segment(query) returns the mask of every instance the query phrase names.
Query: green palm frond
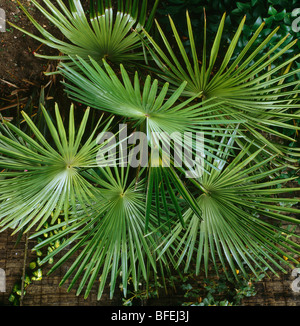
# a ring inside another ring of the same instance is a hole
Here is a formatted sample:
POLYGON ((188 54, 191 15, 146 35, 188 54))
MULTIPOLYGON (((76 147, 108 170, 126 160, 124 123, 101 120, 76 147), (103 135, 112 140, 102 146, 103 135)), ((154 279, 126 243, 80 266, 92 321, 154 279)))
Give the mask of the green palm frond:
MULTIPOLYGON (((276 85, 283 77, 271 79, 271 76, 296 60, 300 55, 298 55, 278 66, 268 69, 275 61, 279 57, 291 48, 297 41, 290 42, 281 50, 276 53, 276 49, 280 47, 287 39, 288 35, 274 46, 259 60, 255 60, 260 51, 268 44, 278 29, 275 29, 255 50, 251 47, 259 35, 264 26, 264 22, 256 31, 244 49, 237 57, 233 63, 232 60, 235 48, 238 41, 244 25, 246 17, 242 20, 238 29, 232 39, 225 55, 220 55, 221 47, 222 33, 225 22, 225 13, 222 18, 209 55, 209 60, 206 60, 208 55, 207 51, 206 30, 206 26, 204 26, 204 41, 202 45, 203 51, 202 56, 200 60, 197 51, 198 46, 195 44, 191 22, 187 11, 187 23, 192 59, 189 58, 175 25, 171 17, 169 18, 181 58, 176 54, 158 22, 156 22, 158 29, 166 49, 165 52, 147 32, 146 36, 152 45, 153 49, 149 47, 155 61, 160 69, 155 71, 162 77, 174 85, 179 86, 183 81, 187 81, 187 86, 184 93, 186 96, 215 97, 227 98, 231 100, 238 99, 246 99, 249 105, 257 100, 256 96, 265 99, 274 99, 284 96, 297 94, 297 90, 292 91, 281 94, 280 89, 297 85, 297 81, 293 81, 287 85, 276 85)), ((286 74, 285 78, 296 75, 300 69, 296 69, 286 74)))
MULTIPOLYGON (((137 183, 129 168, 114 170, 109 168, 89 170, 84 175, 99 189, 99 193, 92 205, 88 215, 83 211, 68 222, 58 224, 66 226, 64 230, 39 244, 36 249, 41 248, 51 242, 68 235, 68 239, 42 261, 43 263, 60 252, 67 246, 72 246, 54 266, 49 273, 54 271, 77 251, 80 253, 62 280, 61 284, 72 277, 69 290, 73 288, 76 282, 80 279, 77 291, 78 296, 84 289, 86 298, 95 282, 99 283, 98 292, 98 299, 100 299, 104 289, 108 282, 110 283, 110 292, 111 298, 115 290, 117 279, 121 279, 124 295, 127 293, 128 280, 131 279, 135 289, 137 291, 139 282, 148 280, 150 272, 156 274, 160 271, 160 263, 168 271, 166 256, 162 257, 159 264, 156 260, 157 256, 156 245, 162 235, 163 228, 157 228, 156 218, 152 216, 149 228, 150 233, 145 236, 144 231, 145 212, 144 189, 144 179, 137 183)), ((35 237, 40 234, 36 232, 35 237)), ((55 226, 49 229, 54 230, 55 226)))
MULTIPOLYGON (((84 207, 94 196, 93 189, 81 174, 81 170, 91 167, 96 166, 96 155, 102 145, 97 144, 95 134, 101 119, 86 141, 82 144, 83 138, 87 125, 89 113, 89 109, 86 110, 79 127, 75 128, 74 109, 72 105, 70 110, 68 132, 65 129, 58 107, 56 106, 55 111, 57 128, 46 110, 42 107, 43 114, 52 139, 50 143, 38 129, 26 113, 21 112, 30 130, 30 136, 7 121, 3 121, 3 127, 1 124, 0 143, 0 167, 5 170, 1 172, 0 189, 0 201, 1 205, 0 224, 3 230, 7 228, 15 228, 15 233, 24 227, 26 232, 39 222, 38 228, 51 216, 53 223, 62 211, 67 218, 70 206, 74 206, 79 202, 84 207)), ((110 120, 103 129, 107 129, 110 124, 110 120)))
POLYGON ((62 0, 57 0, 58 7, 52 4, 52 1, 46 0, 42 0, 48 9, 47 10, 35 0, 31 1, 40 12, 55 26, 60 30, 62 34, 68 41, 64 41, 52 35, 33 18, 23 5, 19 3, 20 7, 44 38, 39 37, 11 23, 12 26, 52 48, 56 49, 63 54, 59 56, 53 56, 37 55, 40 57, 56 60, 70 61, 68 55, 78 55, 84 58, 91 56, 101 64, 103 57, 115 63, 142 60, 144 57, 140 36, 137 35, 136 31, 140 32, 143 26, 147 31, 151 26, 158 2, 157 0, 151 9, 150 16, 146 15, 148 8, 147 1, 132 0, 122 1, 118 1, 118 8, 114 10, 110 1, 97 0, 96 4, 91 0, 90 11, 90 17, 88 18, 82 5, 80 0, 69 0, 70 9, 67 8, 62 0))
POLYGON ((267 267, 276 274, 276 269, 285 271, 281 264, 292 267, 292 263, 298 263, 294 255, 299 255, 300 245, 290 239, 291 234, 282 224, 300 224, 300 219, 291 215, 299 216, 300 210, 289 206, 299 203, 299 198, 282 198, 278 195, 289 192, 299 192, 300 188, 287 188, 281 187, 282 184, 295 178, 286 179, 274 178, 275 173, 283 170, 286 166, 272 167, 272 158, 267 158, 258 164, 252 163, 256 156, 262 151, 261 149, 249 157, 247 146, 227 166, 215 159, 213 163, 219 170, 208 167, 212 172, 203 174, 194 184, 198 189, 197 201, 202 211, 201 220, 191 209, 187 210, 183 217, 186 228, 179 224, 172 230, 171 234, 164 239, 161 254, 167 249, 173 248, 177 268, 184 264, 186 272, 190 269, 191 262, 194 262, 197 275, 203 266, 206 274, 211 263, 215 265, 216 270, 218 274, 217 262, 221 262, 224 271, 228 276, 227 267, 236 275, 236 269, 240 270, 246 275, 245 266, 249 267, 252 272, 256 274, 255 266, 262 270, 267 267), (260 168, 264 165, 270 166, 269 171, 261 173, 260 168))
MULTIPOLYGON (((181 134, 185 132, 203 132, 207 138, 206 146, 211 150, 214 147, 209 145, 219 143, 211 138, 208 142, 208 137, 214 138, 221 137, 233 137, 225 131, 229 130, 228 123, 234 125, 231 129, 232 133, 237 124, 245 121, 237 119, 234 115, 228 114, 220 114, 220 104, 210 100, 192 103, 195 97, 188 98, 182 101, 181 96, 187 82, 183 82, 171 96, 168 95, 169 83, 165 83, 160 89, 158 80, 152 81, 149 74, 143 82, 136 71, 132 82, 128 73, 124 67, 120 64, 120 79, 108 63, 103 59, 103 68, 91 57, 89 63, 78 56, 77 59, 72 58, 78 69, 74 69, 63 63, 59 69, 62 74, 67 80, 64 84, 66 87, 65 91, 73 99, 94 108, 125 117, 135 122, 135 126, 139 127, 146 133, 149 140, 151 139, 151 134, 159 133, 163 139, 164 133, 170 135, 177 132, 181 134)), ((209 151, 204 154, 210 155, 209 151)))
MULTIPOLYGON (((275 51, 286 41, 288 36, 281 40, 259 59, 255 59, 263 48, 267 46, 277 30, 276 28, 257 48, 253 49, 253 44, 264 27, 264 23, 259 27, 243 50, 233 62, 233 54, 244 25, 245 17, 241 22, 224 55, 221 54, 221 47, 222 33, 225 22, 225 13, 223 16, 211 49, 207 54, 206 26, 204 26, 203 56, 200 58, 197 52, 198 47, 195 43, 190 19, 187 12, 187 20, 188 32, 191 50, 191 59, 187 54, 173 20, 169 17, 170 22, 175 38, 176 49, 173 48, 159 24, 157 23, 158 30, 164 44, 164 51, 147 32, 147 38, 152 47, 145 43, 159 69, 154 69, 157 75, 172 85, 176 90, 183 81, 187 83, 182 95, 188 97, 198 96, 203 99, 212 98, 221 102, 220 112, 230 114, 230 118, 234 112, 236 118, 246 121, 243 125, 256 141, 258 148, 266 142, 271 150, 282 154, 282 149, 268 141, 266 137, 261 136, 261 132, 282 137, 290 141, 295 141, 287 136, 275 130, 275 128, 282 128, 299 130, 299 127, 286 123, 294 119, 299 119, 299 106, 297 97, 299 93, 299 81, 296 76, 300 69, 290 70, 291 65, 299 58, 299 54, 275 67, 276 60, 292 47, 296 41, 290 42, 277 52, 275 51), (283 70, 283 74, 277 75, 283 70)), ((247 134, 240 132, 243 137, 247 138, 247 134)))

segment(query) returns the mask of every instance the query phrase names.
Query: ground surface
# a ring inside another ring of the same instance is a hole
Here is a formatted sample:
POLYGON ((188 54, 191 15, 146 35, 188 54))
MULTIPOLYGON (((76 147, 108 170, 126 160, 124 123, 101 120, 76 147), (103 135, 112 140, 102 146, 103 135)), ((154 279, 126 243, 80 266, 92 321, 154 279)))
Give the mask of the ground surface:
MULTIPOLYGON (((96 301, 98 283, 93 286, 91 293, 87 299, 83 299, 83 295, 77 296, 75 289, 67 293, 68 282, 59 288, 59 284, 71 263, 62 265, 53 275, 46 276, 46 271, 52 266, 44 266, 42 280, 34 282, 28 286, 26 295, 24 297, 23 302, 23 306, 118 306, 122 304, 120 292, 116 291, 116 295, 112 301, 109 297, 109 290, 105 291, 101 300, 96 301)), ((295 278, 291 274, 291 270, 286 274, 280 274, 279 278, 271 275, 254 285, 257 292, 256 296, 243 298, 243 306, 300 306, 300 293, 292 291, 291 284, 295 278)), ((25 237, 22 238, 18 245, 16 245, 16 236, 11 236, 11 229, 0 234, 0 268, 4 269, 6 273, 6 293, 0 293, 0 305, 10 305, 8 299, 14 285, 21 278, 23 269, 25 248, 25 237)), ((183 293, 179 291, 176 292, 172 291, 167 296, 163 290, 159 298, 154 298, 145 302, 144 305, 155 306, 178 306, 183 300, 183 293)), ((34 260, 37 256, 30 250, 34 245, 33 240, 29 240, 28 249, 28 254, 26 259, 28 267, 30 261, 34 260)), ((200 285, 202 279, 200 276, 197 281, 200 285)))
MULTIPOLYGON (((0 54, 1 58, 0 63, 0 94, 2 98, 14 91, 29 88, 33 85, 38 85, 47 81, 47 79, 43 73, 47 68, 47 61, 37 58, 33 54, 38 48, 40 53, 43 53, 43 48, 40 48, 41 43, 12 27, 6 22, 6 32, 0 33, 0 54)), ((5 12, 6 16, 6 20, 15 24, 31 33, 38 35, 38 33, 35 28, 18 6, 16 0, 0 0, 0 6, 5 12)), ((42 25, 47 26, 47 23, 45 19, 28 0, 19 0, 28 10, 42 25)))

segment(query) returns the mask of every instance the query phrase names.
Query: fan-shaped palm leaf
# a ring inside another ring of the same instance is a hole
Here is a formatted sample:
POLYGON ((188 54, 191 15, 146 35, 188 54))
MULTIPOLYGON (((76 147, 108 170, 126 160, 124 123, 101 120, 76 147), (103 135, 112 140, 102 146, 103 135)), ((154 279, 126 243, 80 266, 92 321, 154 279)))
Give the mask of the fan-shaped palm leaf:
MULTIPOLYGON (((223 16, 209 55, 209 61, 207 57, 206 25, 204 28, 203 57, 199 59, 197 52, 197 47, 195 43, 190 19, 187 12, 187 22, 192 58, 191 60, 187 54, 173 20, 169 18, 178 48, 178 52, 174 49, 158 23, 157 26, 166 50, 159 46, 150 35, 146 33, 148 39, 153 48, 146 44, 159 69, 153 69, 157 74, 176 88, 184 81, 188 82, 182 96, 198 96, 204 99, 213 97, 217 101, 221 101, 220 112, 229 114, 236 113, 235 117, 246 122, 242 124, 251 135, 251 140, 256 139, 257 146, 263 146, 266 142, 270 151, 282 154, 283 150, 278 144, 274 144, 265 137, 261 136, 261 131, 269 134, 279 136, 293 142, 293 140, 282 133, 276 131, 274 127, 282 127, 288 129, 298 129, 300 128, 286 122, 295 119, 299 119, 299 106, 297 96, 299 92, 299 82, 296 77, 300 69, 290 70, 291 64, 299 58, 299 54, 277 66, 273 66, 277 59, 293 46, 296 41, 291 42, 284 46, 282 50, 275 52, 286 40, 288 36, 281 40, 259 59, 255 60, 262 49, 267 46, 277 29, 272 32, 257 48, 253 49, 252 45, 259 35, 264 26, 264 22, 256 31, 242 52, 238 54, 233 62, 234 51, 245 22, 244 18, 232 39, 224 56, 220 52, 223 27, 225 22, 225 13, 223 16), (289 110, 298 111, 294 114, 289 114, 289 110), (277 75, 284 68, 284 74, 277 75), (295 80, 290 81, 293 76, 295 80)), ((242 131, 238 132, 247 140, 247 135, 242 131)))
MULTIPOLYGON (((141 130, 145 132, 149 141, 154 133, 159 133, 162 138, 166 135, 170 135, 177 132, 181 134, 185 132, 203 132, 207 140, 205 145, 207 149, 213 150, 213 145, 219 143, 212 139, 208 140, 208 136, 217 137, 232 137, 232 135, 228 134, 229 128, 223 124, 235 124, 231 131, 235 130, 236 124, 244 121, 236 119, 233 114, 230 120, 231 114, 222 115, 219 111, 219 107, 220 103, 216 103, 212 100, 208 100, 200 103, 191 103, 196 97, 192 97, 182 102, 180 98, 187 82, 183 82, 178 89, 168 96, 169 83, 165 83, 160 90, 158 80, 151 81, 150 75, 148 75, 143 84, 137 72, 135 73, 133 83, 123 65, 120 65, 121 80, 109 65, 103 59, 104 65, 103 69, 94 59, 90 58, 91 64, 79 57, 77 59, 72 58, 73 62, 77 65, 78 69, 74 69, 63 63, 59 69, 63 75, 68 81, 64 83, 67 93, 73 99, 89 106, 95 108, 128 118, 136 122, 135 126, 140 126, 141 130)), ((207 156, 212 154, 208 151, 206 151, 207 156)))
MULTIPOLYGON (((145 236, 144 231, 145 216, 144 181, 137 182, 130 174, 130 167, 113 170, 108 168, 86 171, 85 176, 100 190, 88 214, 84 211, 69 221, 49 228, 49 232, 60 226, 66 226, 63 232, 58 233, 35 247, 40 248, 55 240, 69 235, 68 239, 42 261, 43 263, 60 252, 67 246, 71 246, 67 253, 54 265, 50 272, 54 271, 77 251, 80 253, 62 280, 61 284, 72 277, 69 290, 73 288, 76 283, 80 278, 77 294, 80 294, 86 284, 85 297, 87 297, 94 283, 100 281, 98 291, 99 300, 109 279, 110 283, 110 292, 112 298, 117 280, 121 276, 124 294, 126 296, 128 281, 131 277, 135 289, 138 290, 138 285, 141 280, 147 281, 151 272, 157 274, 161 266, 168 270, 166 257, 162 257, 161 263, 156 262, 157 255, 155 251, 156 245, 163 229, 157 229, 157 221, 155 217, 151 218, 149 229, 155 233, 145 236)), ((40 234, 36 232, 35 237, 40 234)))
POLYGON ((252 155, 247 157, 248 148, 244 148, 226 167, 222 162, 214 160, 214 164, 219 170, 209 168, 212 172, 203 174, 194 184, 198 189, 199 195, 197 200, 202 212, 201 221, 191 209, 187 210, 183 217, 186 227, 185 231, 180 223, 174 228, 168 237, 164 240, 162 254, 166 248, 173 248, 177 267, 185 263, 185 271, 189 269, 191 262, 196 259, 196 273, 199 273, 203 263, 207 275, 210 258, 218 273, 217 262, 221 262, 226 275, 228 266, 236 276, 236 268, 246 274, 245 266, 249 267, 252 272, 256 274, 254 266, 258 266, 262 271, 266 266, 276 274, 276 269, 284 270, 280 263, 291 266, 291 262, 298 264, 295 255, 299 255, 300 245, 290 239, 291 235, 295 235, 279 224, 285 222, 289 224, 299 224, 300 220, 291 216, 293 214, 299 217, 299 209, 288 207, 299 202, 299 198, 281 198, 276 195, 294 191, 299 192, 300 188, 287 188, 275 187, 293 179, 269 179, 274 173, 284 169, 284 166, 270 168, 268 172, 260 172, 260 166, 272 164, 272 158, 268 158, 257 164, 252 164, 254 159, 259 153, 261 149, 252 155))
MULTIPOLYGON (((67 215, 70 207, 80 202, 83 208, 94 196, 92 187, 81 174, 81 170, 89 167, 96 166, 96 155, 102 145, 97 145, 95 133, 100 122, 92 132, 84 144, 81 144, 88 121, 89 109, 86 110, 79 128, 75 128, 74 112, 73 105, 70 110, 68 135, 65 129, 57 105, 55 109, 57 126, 56 128, 46 110, 42 107, 47 126, 52 138, 52 144, 47 140, 34 124, 26 113, 22 112, 24 119, 30 128, 32 135, 28 135, 10 123, 5 121, 0 136, 0 167, 5 170, 1 173, 0 188, 0 200, 1 204, 0 223, 2 230, 10 227, 16 228, 15 232, 26 226, 26 231, 39 222, 38 228, 52 215, 53 223, 62 211, 67 215)), ((109 127, 110 122, 104 127, 104 131, 109 127)))
POLYGON ((59 8, 52 4, 52 1, 47 0, 43 0, 44 4, 48 7, 48 11, 35 0, 31 1, 49 21, 60 30, 62 34, 69 42, 59 39, 52 35, 33 18, 23 5, 19 3, 20 7, 45 39, 39 37, 11 23, 12 26, 45 44, 60 51, 64 55, 60 56, 50 56, 38 55, 41 57, 50 59, 69 60, 68 55, 78 55, 84 58, 91 56, 101 64, 103 57, 113 62, 123 62, 134 61, 143 59, 144 55, 140 48, 142 48, 140 38, 132 29, 140 31, 142 27, 149 29, 152 23, 154 14, 158 4, 157 0, 153 7, 147 21, 146 22, 147 5, 147 1, 142 1, 142 4, 137 0, 118 1, 118 10, 113 10, 111 1, 106 1, 98 0, 96 5, 91 0, 90 13, 90 18, 88 19, 82 5, 80 0, 73 0, 69 1, 70 9, 67 8, 62 0, 56 0, 59 8), (139 51, 133 51, 139 48, 139 51))
MULTIPOLYGON (((154 49, 149 49, 160 69, 155 71, 165 79, 174 85, 179 86, 183 81, 187 81, 187 86, 184 95, 188 96, 211 97, 220 97, 232 100, 242 98, 242 105, 244 98, 248 100, 249 106, 257 102, 256 96, 263 95, 258 98, 266 98, 275 99, 282 96, 292 95, 297 94, 297 90, 281 94, 280 89, 297 85, 297 80, 287 85, 276 85, 282 78, 271 79, 270 77, 284 67, 297 60, 300 55, 298 55, 278 66, 266 72, 266 69, 297 42, 295 41, 288 43, 283 49, 276 53, 276 49, 280 47, 287 39, 288 35, 280 41, 277 45, 273 47, 259 60, 253 61, 260 52, 269 42, 278 29, 275 29, 254 51, 251 47, 259 35, 265 24, 261 24, 244 49, 237 57, 233 63, 232 60, 234 51, 245 22, 246 17, 242 20, 238 29, 232 39, 223 59, 221 55, 220 68, 215 61, 220 60, 220 49, 222 37, 222 33, 225 22, 225 13, 223 16, 213 44, 210 53, 209 62, 207 62, 206 25, 204 27, 204 37, 202 61, 198 61, 197 46, 194 41, 191 22, 187 11, 187 23, 192 56, 192 60, 188 57, 173 20, 169 17, 170 22, 181 57, 177 58, 176 54, 159 24, 156 23, 166 48, 167 55, 147 32, 147 37, 154 49), (256 78, 261 72, 266 73, 256 78), (269 87, 273 85, 274 89, 269 87)), ((300 69, 297 69, 288 73, 286 77, 294 76, 298 73, 300 69)))

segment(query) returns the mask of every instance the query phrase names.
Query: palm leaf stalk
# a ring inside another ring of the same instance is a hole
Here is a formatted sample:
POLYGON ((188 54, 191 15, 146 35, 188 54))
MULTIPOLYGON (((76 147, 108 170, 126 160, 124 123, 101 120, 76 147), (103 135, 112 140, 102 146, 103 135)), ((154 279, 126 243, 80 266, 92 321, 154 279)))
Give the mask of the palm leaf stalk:
MULTIPOLYGON (((14 227, 16 233, 23 228, 25 232, 34 227, 40 228, 51 216, 53 224, 62 211, 67 219, 70 208, 80 203, 83 209, 95 195, 90 183, 82 175, 82 171, 96 165, 96 155, 104 144, 97 144, 96 137, 96 132, 102 119, 100 119, 88 138, 83 144, 82 142, 87 126, 90 108, 86 110, 79 127, 75 127, 74 109, 73 104, 70 109, 68 133, 65 128, 57 105, 55 106, 56 128, 51 118, 42 105, 43 113, 52 141, 47 140, 24 111, 22 115, 30 130, 30 136, 4 119, 1 126, 0 141, 0 167, 5 170, 1 173, 0 188, 0 201, 1 205, 0 220, 1 230, 14 227)), ((103 131, 110 127, 111 120, 103 126, 103 131)))
POLYGON ((132 0, 118 1, 117 10, 113 9, 111 1, 91 1, 90 8, 90 16, 88 19, 80 0, 69 0, 69 10, 62 0, 57 0, 57 7, 49 0, 42 0, 47 9, 35 0, 31 0, 34 5, 53 25, 59 29, 64 37, 68 41, 64 41, 52 35, 34 19, 22 4, 18 3, 20 7, 40 33, 42 37, 37 36, 11 23, 13 27, 20 30, 24 33, 50 47, 58 50, 62 54, 57 56, 35 55, 46 59, 70 62, 68 55, 78 55, 84 58, 91 56, 101 64, 103 58, 115 63, 124 62, 130 62, 144 59, 144 55, 140 38, 134 30, 141 33, 142 27, 148 30, 152 27, 153 17, 159 1, 157 0, 151 9, 149 16, 146 15, 148 8, 147 1, 132 0))

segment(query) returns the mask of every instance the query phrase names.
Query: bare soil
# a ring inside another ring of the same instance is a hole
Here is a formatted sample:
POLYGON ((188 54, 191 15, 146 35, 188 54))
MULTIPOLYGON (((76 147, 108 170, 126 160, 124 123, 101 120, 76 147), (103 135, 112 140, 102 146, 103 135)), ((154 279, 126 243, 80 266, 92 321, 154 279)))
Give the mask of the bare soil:
MULTIPOLYGON (((38 31, 36 29, 19 7, 16 0, 0 0, 0 8, 4 10, 6 15, 6 32, 0 33, 0 97, 5 99, 7 95, 15 94, 17 90, 27 90, 32 86, 37 86, 47 82, 48 78, 44 74, 48 66, 47 61, 34 56, 34 52, 38 50, 41 55, 44 51, 43 46, 41 43, 9 25, 9 22, 13 23, 18 26, 33 34, 38 35, 38 31)), ((34 6, 29 0, 20 0, 20 2, 39 23, 45 27, 51 28, 45 18, 34 6)), ((49 48, 45 51, 49 54, 49 48)))

